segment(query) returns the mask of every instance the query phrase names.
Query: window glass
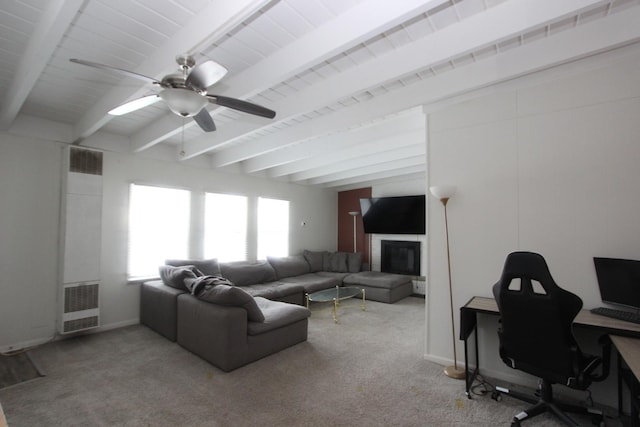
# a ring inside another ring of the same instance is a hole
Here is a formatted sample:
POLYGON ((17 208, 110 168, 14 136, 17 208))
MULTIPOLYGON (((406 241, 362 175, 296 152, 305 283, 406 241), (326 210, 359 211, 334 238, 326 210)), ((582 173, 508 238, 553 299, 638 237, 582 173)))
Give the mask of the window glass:
POLYGON ((190 216, 190 192, 186 190, 131 184, 130 189, 129 217, 128 262, 127 274, 129 278, 158 277, 158 266, 165 264, 164 259, 177 258, 188 258, 188 251, 190 216))
POLYGON ((206 193, 205 198, 205 242, 204 246, 205 258, 217 258, 219 262, 242 261, 247 259, 247 197, 243 196, 211 193, 206 193))
POLYGON ((258 259, 266 259, 266 256, 287 256, 289 248, 289 201, 264 198, 258 198, 258 259))

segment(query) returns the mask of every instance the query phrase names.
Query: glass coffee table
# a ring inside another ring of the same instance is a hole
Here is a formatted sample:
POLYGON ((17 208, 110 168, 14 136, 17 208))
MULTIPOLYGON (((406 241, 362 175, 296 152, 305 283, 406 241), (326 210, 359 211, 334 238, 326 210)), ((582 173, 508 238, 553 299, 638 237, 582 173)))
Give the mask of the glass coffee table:
POLYGON ((345 287, 335 286, 337 287, 306 294, 306 305, 309 309, 309 302, 333 302, 333 306, 332 313, 334 322, 338 324, 337 312, 337 308, 340 304, 340 301, 355 297, 360 294, 362 295, 361 310, 366 311, 365 290, 357 287, 345 287))

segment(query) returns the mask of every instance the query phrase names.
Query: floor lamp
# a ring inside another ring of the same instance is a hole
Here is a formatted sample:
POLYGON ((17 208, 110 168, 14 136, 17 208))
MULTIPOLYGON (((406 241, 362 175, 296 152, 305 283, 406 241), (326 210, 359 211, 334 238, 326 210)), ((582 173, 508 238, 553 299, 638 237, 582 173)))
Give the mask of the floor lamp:
POLYGON ((445 367, 444 372, 447 376, 457 379, 461 379, 465 377, 465 370, 457 365, 456 343, 455 334, 454 313, 452 291, 451 268, 448 225, 447 210, 447 202, 456 193, 456 187, 448 185, 430 187, 430 191, 432 195, 440 200, 444 207, 445 229, 446 240, 447 258, 450 308, 453 351, 453 359, 454 365, 445 367))
POLYGON ((359 214, 359 212, 357 211, 352 211, 348 212, 353 218, 353 252, 356 253, 356 218, 359 214))

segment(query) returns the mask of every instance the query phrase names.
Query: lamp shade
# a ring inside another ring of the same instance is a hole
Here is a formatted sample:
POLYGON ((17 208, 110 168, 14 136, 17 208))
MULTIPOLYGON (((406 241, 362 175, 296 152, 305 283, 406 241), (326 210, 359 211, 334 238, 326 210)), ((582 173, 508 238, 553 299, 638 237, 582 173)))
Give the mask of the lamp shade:
POLYGON ((360 214, 359 213, 358 211, 351 211, 347 213, 352 216, 356 216, 360 214))
POLYGON ((184 117, 190 117, 195 115, 201 111, 206 106, 208 102, 207 98, 189 89, 175 88, 169 88, 160 92, 160 96, 167 104, 172 111, 177 114, 184 117))
POLYGON ((455 193, 457 188, 453 185, 442 185, 438 186, 431 186, 430 191, 433 196, 439 199, 448 199, 452 197, 455 193))

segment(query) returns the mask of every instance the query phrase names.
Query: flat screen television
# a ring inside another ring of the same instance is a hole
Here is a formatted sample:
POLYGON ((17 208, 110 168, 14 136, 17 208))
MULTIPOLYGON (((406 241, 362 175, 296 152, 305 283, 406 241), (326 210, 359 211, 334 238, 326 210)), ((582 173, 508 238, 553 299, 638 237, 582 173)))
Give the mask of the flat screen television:
POLYGON ((635 309, 640 311, 640 261, 624 259, 610 258, 594 257, 594 264, 601 296, 603 302, 635 309))
POLYGON ((365 233, 372 234, 425 234, 426 225, 425 206, 425 195, 409 196, 383 197, 360 199, 361 209, 365 233))

